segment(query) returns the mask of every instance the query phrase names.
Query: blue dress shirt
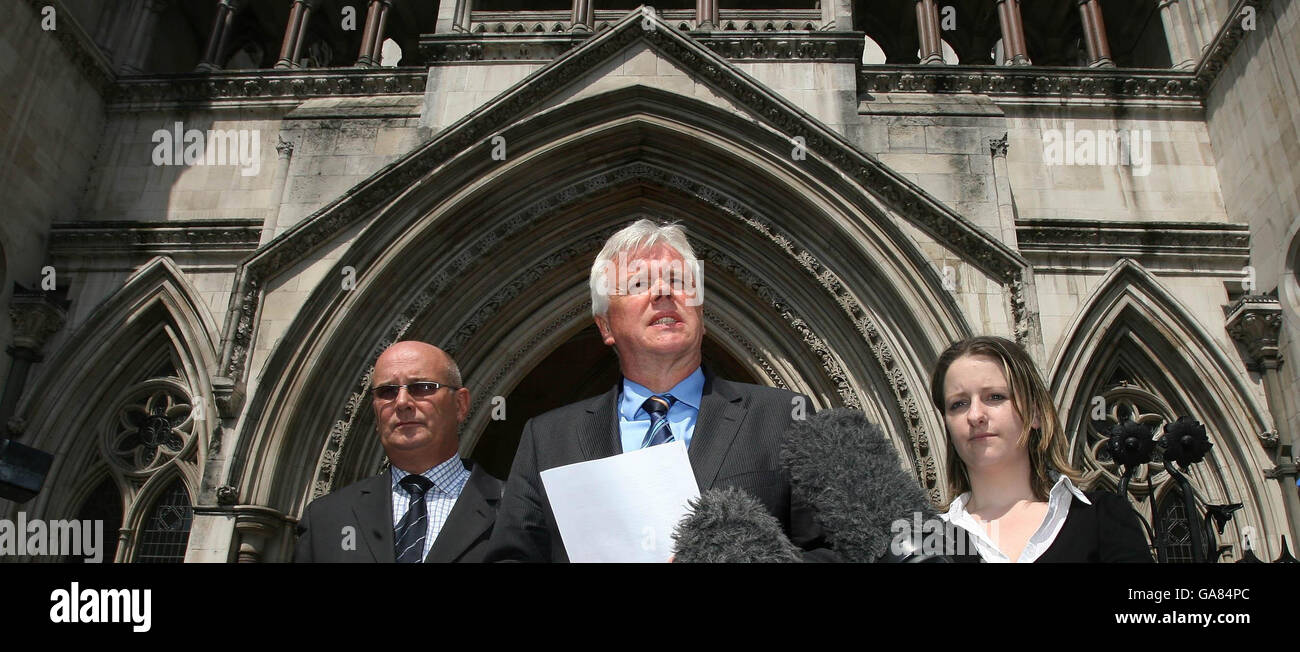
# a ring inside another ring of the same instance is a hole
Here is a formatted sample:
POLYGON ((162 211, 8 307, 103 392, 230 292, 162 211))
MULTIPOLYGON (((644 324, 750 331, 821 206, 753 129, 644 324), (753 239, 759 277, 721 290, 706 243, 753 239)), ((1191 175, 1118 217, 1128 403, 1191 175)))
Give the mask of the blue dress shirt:
MULTIPOLYGON (((640 449, 651 424, 650 416, 641 408, 643 402, 655 393, 635 382, 624 378, 618 402, 619 424, 622 452, 630 452, 640 449)), ((695 371, 667 392, 676 399, 669 411, 667 417, 674 439, 682 441, 689 447, 698 415, 705 379, 702 369, 697 367, 695 371)))

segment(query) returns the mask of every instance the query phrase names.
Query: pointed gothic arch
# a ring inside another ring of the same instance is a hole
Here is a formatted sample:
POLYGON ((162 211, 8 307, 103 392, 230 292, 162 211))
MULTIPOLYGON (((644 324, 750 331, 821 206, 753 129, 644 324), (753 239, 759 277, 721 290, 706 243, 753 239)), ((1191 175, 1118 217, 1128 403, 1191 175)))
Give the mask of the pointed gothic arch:
MULTIPOLYGON (((1242 502, 1246 505, 1234 521, 1237 527, 1252 525, 1269 535, 1288 531, 1278 486, 1260 473, 1267 461, 1256 435, 1266 430, 1266 415, 1243 382, 1244 371, 1234 366, 1223 349, 1188 311, 1149 271, 1127 257, 1114 264, 1064 333, 1050 371, 1051 388, 1071 442, 1073 459, 1087 467, 1086 442, 1094 398, 1110 390, 1129 395, 1140 406, 1160 405, 1166 419, 1189 415, 1204 423, 1215 445, 1205 462, 1194 466, 1191 479, 1208 501, 1219 503, 1242 502), (1136 377, 1134 388, 1106 386, 1119 368, 1136 377)), ((1094 466, 1090 474, 1104 486, 1114 486, 1114 473, 1094 466)), ((1157 501, 1171 488, 1162 486, 1156 493, 1157 501)), ((1142 492, 1142 486, 1134 484, 1129 491, 1142 492)), ((1112 410, 1112 402, 1106 402, 1105 410, 1112 410)))
MULTIPOLYGON (((585 278, 589 264, 604 237, 636 215, 651 214, 685 221, 706 262, 711 312, 710 329, 734 355, 754 360, 756 376, 812 394, 820 404, 861 406, 911 441, 896 442, 929 481, 940 487, 936 419, 923 406, 928 365, 947 342, 970 331, 935 271, 889 210, 826 167, 792 165, 788 160, 789 139, 715 106, 660 90, 636 86, 577 100, 536 116, 507 138, 512 152, 504 163, 479 155, 447 164, 379 209, 300 311, 281 341, 313 345, 281 347, 269 356, 240 438, 248 500, 291 511, 331 487, 341 461, 348 462, 346 439, 368 425, 364 392, 371 363, 383 345, 400 337, 425 337, 455 353, 480 401, 508 390, 534 365, 590 321, 585 278), (341 293, 334 281, 346 266, 357 270, 356 287, 341 293), (333 413, 320 409, 322 395, 338 406, 333 413), (543 314, 537 323, 511 317, 543 314), (307 400, 309 386, 312 411, 295 407, 307 400), (846 261, 837 268, 821 262, 846 261)), ((466 431, 470 442, 486 416, 478 410, 466 431)))
POLYGON ((157 256, 130 276, 119 291, 96 308, 74 332, 22 399, 17 411, 27 422, 25 435, 33 446, 56 455, 43 492, 24 508, 38 518, 74 518, 88 488, 71 479, 104 468, 123 492, 125 529, 152 500, 152 489, 161 478, 183 477, 192 501, 197 497, 210 433, 216 423, 210 374, 217 362, 215 322, 193 286, 169 258, 157 256), (142 443, 153 448, 147 464, 132 466, 142 458, 114 445, 123 443, 118 435, 138 435, 146 429, 145 418, 155 404, 161 408, 155 416, 167 418, 166 428, 149 431, 161 439, 142 443))

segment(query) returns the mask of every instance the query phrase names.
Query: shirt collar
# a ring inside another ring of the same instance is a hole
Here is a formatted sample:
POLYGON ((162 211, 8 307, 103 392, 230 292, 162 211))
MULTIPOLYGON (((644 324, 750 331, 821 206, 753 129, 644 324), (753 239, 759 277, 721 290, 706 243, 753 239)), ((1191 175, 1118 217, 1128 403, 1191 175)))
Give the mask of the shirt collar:
MULTIPOLYGON (((619 403, 620 415, 626 420, 632 421, 638 417, 649 418, 640 408, 645 400, 656 394, 647 388, 624 377, 622 383, 622 394, 619 403)), ((671 394, 677 403, 682 403, 694 409, 698 412, 701 401, 705 378, 702 368, 697 367, 695 371, 664 394, 671 394)))
POLYGON ((1090 505, 1092 504, 1083 491, 1081 490, 1072 483, 1068 476, 1053 471, 1049 473, 1050 477, 1056 477, 1056 481, 1049 493, 1049 503, 1056 495, 1068 492, 1085 504, 1090 505))
MULTIPOLYGON (((420 474, 431 481, 436 488, 448 494, 458 495, 469 473, 459 456, 453 455, 452 457, 420 474)), ((394 465, 390 465, 392 490, 399 493, 405 493, 405 489, 399 486, 401 480, 410 474, 394 465)))
MULTIPOLYGON (((1083 492, 1074 485, 1067 476, 1050 471, 1048 476, 1056 479, 1048 497, 1048 510, 1043 523, 1030 539, 1021 555, 1021 561, 1034 561, 1053 543, 1065 520, 1072 497, 1078 499, 1085 504, 1092 504, 1083 492)), ((967 531, 975 541, 976 546, 985 560, 1009 561, 988 537, 985 529, 965 510, 972 493, 967 491, 953 500, 948 509, 940 518, 967 531)))

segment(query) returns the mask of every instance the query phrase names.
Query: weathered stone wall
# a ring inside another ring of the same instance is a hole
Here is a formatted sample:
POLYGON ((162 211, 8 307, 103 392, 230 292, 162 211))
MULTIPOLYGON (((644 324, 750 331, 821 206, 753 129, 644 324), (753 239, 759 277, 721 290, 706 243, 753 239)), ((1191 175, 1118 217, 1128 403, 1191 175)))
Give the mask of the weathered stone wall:
MULTIPOLYGON (((1252 246, 1250 262, 1255 272, 1256 292, 1272 292, 1283 283, 1297 283, 1294 278, 1283 278, 1300 217, 1300 92, 1295 71, 1300 70, 1300 47, 1295 39, 1300 32, 1300 3, 1274 0, 1256 15, 1256 30, 1244 32, 1243 40, 1225 66, 1207 99, 1206 122, 1223 185, 1223 204, 1233 220, 1250 224, 1252 246)), ((1300 306, 1283 302, 1284 324, 1280 344, 1285 360, 1280 371, 1286 392, 1292 397, 1300 395, 1300 306)), ((1286 417, 1293 437, 1300 433, 1300 402, 1286 417)), ((1276 418, 1282 411, 1273 409, 1276 418)))
MULTIPOLYGON (((7 2, 0 6, 0 98, 0 194, 4 199, 3 217, 0 221, 0 260, 5 268, 0 274, 0 305, 9 305, 14 281, 32 287, 39 285, 51 222, 79 218, 76 201, 86 188, 87 173, 96 155, 103 118, 103 102, 94 79, 78 62, 70 42, 75 41, 78 28, 70 16, 55 15, 55 32, 41 30, 41 16, 28 2, 7 2)), ((12 325, 7 315, 0 317, 0 343, 12 343, 12 325)), ((4 385, 10 358, 3 356, 1 365, 0 388, 4 385)))

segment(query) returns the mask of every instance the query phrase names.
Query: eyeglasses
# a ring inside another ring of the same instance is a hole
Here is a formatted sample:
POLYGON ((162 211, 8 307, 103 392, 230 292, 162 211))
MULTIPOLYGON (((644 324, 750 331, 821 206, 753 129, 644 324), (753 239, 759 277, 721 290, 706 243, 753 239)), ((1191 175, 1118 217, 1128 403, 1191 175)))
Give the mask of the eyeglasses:
POLYGON ((456 386, 430 381, 421 381, 413 383, 394 385, 382 385, 371 388, 371 393, 376 399, 384 401, 391 401, 397 398, 401 389, 406 388, 410 396, 417 399, 430 397, 441 388, 446 387, 454 390, 460 388, 456 386))

